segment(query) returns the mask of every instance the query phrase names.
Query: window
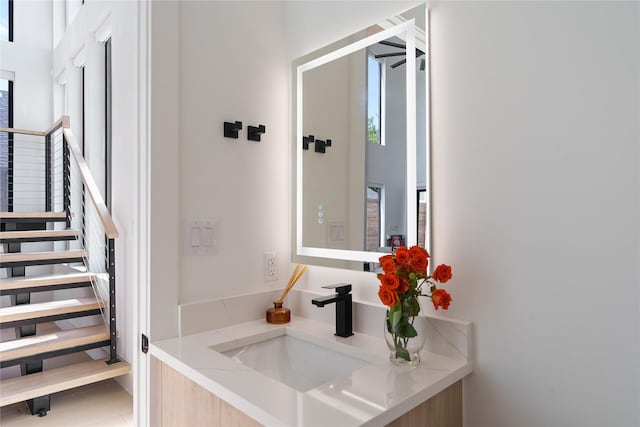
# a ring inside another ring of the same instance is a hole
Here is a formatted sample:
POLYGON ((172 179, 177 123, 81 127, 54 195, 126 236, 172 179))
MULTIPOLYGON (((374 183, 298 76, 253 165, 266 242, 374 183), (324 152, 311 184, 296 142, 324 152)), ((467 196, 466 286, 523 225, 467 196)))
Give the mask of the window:
POLYGON ((381 145, 384 145, 383 136, 384 104, 384 64, 372 56, 368 56, 367 71, 367 138, 368 142, 381 145))
MULTIPOLYGON (((0 132, 0 211, 11 211, 13 204, 9 197, 12 192, 13 181, 9 166, 9 158, 13 150, 12 134, 5 132, 0 132)), ((0 79, 0 127, 13 127, 13 82, 5 79, 0 79)))
POLYGON ((366 251, 375 251, 379 247, 384 246, 381 241, 382 231, 384 228, 384 214, 383 210, 384 196, 383 186, 367 186, 367 206, 366 237, 366 251))
POLYGON ((13 42, 13 0, 0 0, 0 41, 6 41, 13 42))

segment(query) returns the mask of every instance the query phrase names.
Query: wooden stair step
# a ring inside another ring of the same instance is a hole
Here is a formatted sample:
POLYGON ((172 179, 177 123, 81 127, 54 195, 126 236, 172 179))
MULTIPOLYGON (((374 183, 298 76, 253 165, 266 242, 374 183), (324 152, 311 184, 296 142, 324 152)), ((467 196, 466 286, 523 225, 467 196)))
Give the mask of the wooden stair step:
POLYGON ((26 231, 10 231, 0 232, 0 242, 4 243, 25 242, 56 241, 75 240, 78 235, 76 231, 72 230, 30 230, 26 231))
POLYGON ((127 362, 120 362, 109 365, 105 363, 108 359, 101 359, 81 363, 4 380, 0 389, 0 406, 4 406, 41 396, 116 377, 124 375, 130 372, 131 368, 127 362))
POLYGON ((67 330, 63 330, 51 333, 26 337, 0 343, 0 363, 4 363, 16 359, 30 357, 80 346, 103 342, 109 340, 109 329, 103 324, 91 326, 67 330))
POLYGON ((37 276, 21 276, 10 278, 0 280, 0 295, 7 295, 25 292, 37 292, 46 290, 63 289, 85 286, 89 286, 96 280, 96 276, 91 273, 73 273, 71 274, 39 275, 37 276))
POLYGON ((42 221, 51 222, 55 222, 66 221, 66 212, 0 212, 0 222, 44 222, 42 221))
POLYGON ((34 252, 4 253, 0 255, 0 267, 9 267, 35 265, 55 264, 60 263, 81 262, 87 255, 86 251, 82 250, 70 250, 66 251, 56 251, 34 252))
POLYGON ((15 322, 44 319, 54 316, 62 316, 74 313, 80 313, 90 311, 98 310, 105 305, 95 298, 88 297, 86 298, 79 298, 38 303, 17 305, 3 308, 0 308, 0 324, 7 324, 11 322, 15 322))

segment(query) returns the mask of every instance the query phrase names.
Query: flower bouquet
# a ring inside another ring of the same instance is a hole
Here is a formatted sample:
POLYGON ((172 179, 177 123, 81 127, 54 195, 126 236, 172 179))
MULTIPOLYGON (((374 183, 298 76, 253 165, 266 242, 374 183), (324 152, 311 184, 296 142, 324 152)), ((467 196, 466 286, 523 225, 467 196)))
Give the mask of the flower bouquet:
POLYGON ((420 361, 420 351, 424 343, 424 337, 418 333, 414 324, 420 310, 418 296, 424 296, 430 298, 435 309, 448 309, 452 299, 450 294, 442 288, 438 288, 438 284, 444 284, 452 278, 452 268, 445 264, 441 264, 436 267, 432 275, 426 274, 430 256, 426 250, 418 246, 409 247, 398 247, 394 254, 384 256, 379 259, 383 272, 377 276, 381 283, 378 293, 381 302, 388 307, 386 314, 385 337, 391 351, 390 358, 394 363, 405 365, 417 365, 420 361))

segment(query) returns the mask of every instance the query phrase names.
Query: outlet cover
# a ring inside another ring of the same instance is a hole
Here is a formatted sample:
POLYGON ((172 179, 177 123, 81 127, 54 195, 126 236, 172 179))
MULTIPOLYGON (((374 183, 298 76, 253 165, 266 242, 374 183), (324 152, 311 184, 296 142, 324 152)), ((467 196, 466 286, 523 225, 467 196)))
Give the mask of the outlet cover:
POLYGON ((278 279, 277 260, 275 252, 265 252, 263 255, 263 263, 264 281, 274 281, 278 279))

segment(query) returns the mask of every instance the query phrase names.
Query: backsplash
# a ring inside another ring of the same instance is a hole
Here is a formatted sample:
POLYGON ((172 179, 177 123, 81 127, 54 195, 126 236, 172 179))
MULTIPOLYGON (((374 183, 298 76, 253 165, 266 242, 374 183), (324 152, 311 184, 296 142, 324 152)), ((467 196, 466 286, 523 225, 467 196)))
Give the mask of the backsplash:
MULTIPOLYGON (((179 305, 179 335, 184 336, 221 328, 241 323, 264 319, 266 311, 280 295, 281 289, 248 294, 179 305)), ((422 329, 426 334, 425 350, 460 360, 471 360, 471 342, 472 322, 447 318, 436 315, 420 316, 423 322, 422 329)), ((335 324, 335 308, 330 306, 319 308, 311 304, 311 299, 322 294, 305 290, 293 289, 283 304, 291 309, 292 315, 306 318, 323 323, 335 324)), ((367 302, 353 301, 353 330, 358 333, 383 338, 383 323, 385 307, 367 302)))

